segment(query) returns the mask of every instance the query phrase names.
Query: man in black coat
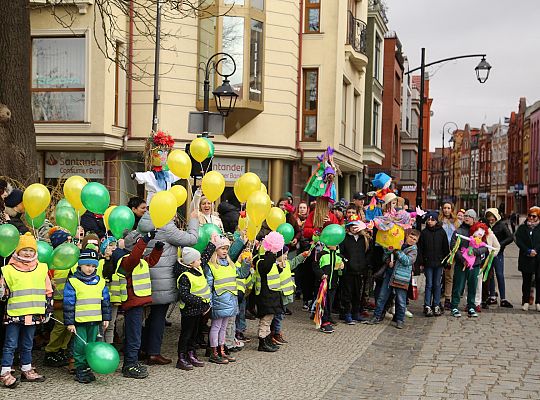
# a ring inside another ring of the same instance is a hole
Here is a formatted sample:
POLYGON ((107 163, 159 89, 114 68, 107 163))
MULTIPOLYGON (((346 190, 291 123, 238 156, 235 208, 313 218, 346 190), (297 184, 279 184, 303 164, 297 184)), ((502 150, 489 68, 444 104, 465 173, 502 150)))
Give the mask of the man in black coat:
POLYGON ((6 197, 4 201, 5 205, 8 209, 6 211, 10 217, 8 223, 15 226, 18 230, 21 235, 22 235, 29 231, 29 230, 22 220, 22 215, 24 214, 25 210, 23 202, 23 191, 17 189, 13 189, 11 193, 6 197))
POLYGON ((222 221, 225 232, 234 233, 236 229, 238 222, 240 214, 238 209, 232 204, 226 200, 220 203, 217 210, 222 221))
POLYGON ((87 210, 81 217, 80 222, 81 226, 84 228, 85 232, 93 232, 97 234, 100 239, 104 238, 106 234, 106 230, 104 222, 102 215, 95 214, 87 210))

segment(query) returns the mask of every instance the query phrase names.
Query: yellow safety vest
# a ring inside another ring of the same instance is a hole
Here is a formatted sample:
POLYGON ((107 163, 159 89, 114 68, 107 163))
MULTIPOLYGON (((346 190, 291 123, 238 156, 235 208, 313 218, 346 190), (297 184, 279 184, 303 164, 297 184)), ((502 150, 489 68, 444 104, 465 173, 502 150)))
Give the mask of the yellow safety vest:
POLYGON ((286 296, 294 294, 295 289, 295 285, 293 279, 289 261, 287 260, 283 269, 280 275, 280 288, 283 294, 286 296))
POLYGON ((238 292, 236 282, 237 275, 236 271, 236 267, 234 265, 222 266, 218 266, 212 263, 208 263, 214 278, 214 291, 219 295, 221 295, 227 291, 237 296, 238 292))
POLYGON ((46 296, 45 292, 46 288, 46 280, 48 272, 48 266, 44 263, 39 263, 33 271, 19 271, 13 266, 9 264, 2 268, 2 273, 10 293, 7 305, 7 314, 13 317, 29 315, 45 315, 46 296))
MULTIPOLYGON (((148 263, 145 260, 141 259, 139 265, 135 267, 131 275, 134 294, 139 297, 144 297, 151 296, 152 292, 151 287, 150 271, 148 263)), ((125 256, 118 261, 116 273, 119 277, 120 283, 121 301, 124 302, 126 301, 128 296, 127 291, 127 280, 125 276, 119 272, 119 268, 121 261, 125 256)))
POLYGON ((102 294, 105 286, 105 280, 101 277, 98 283, 90 285, 83 282, 76 278, 69 278, 69 282, 73 287, 76 293, 75 314, 75 322, 80 323, 95 322, 102 321, 102 315, 101 302, 103 298, 102 294))
POLYGON ((52 281, 54 289, 53 296, 53 300, 63 300, 63 293, 64 289, 70 270, 54 270, 53 273, 52 281))
MULTIPOLYGON (((110 299, 111 304, 116 303, 122 303, 121 288, 121 283, 124 279, 120 277, 116 272, 111 277, 111 282, 106 281, 106 285, 109 291, 110 299)), ((97 267, 96 273, 99 277, 104 279, 103 275, 103 271, 105 260, 101 259, 98 264, 98 269, 97 267)), ((127 291, 126 294, 127 297, 127 291)))
MULTIPOLYGON (((276 264, 274 264, 270 270, 267 276, 267 283, 270 290, 279 291, 281 287, 280 282, 280 274, 276 264)), ((255 273, 255 294, 258 295, 260 294, 262 284, 261 281, 261 277, 258 271, 258 264, 261 260, 260 258, 257 262, 255 273)))
MULTIPOLYGON (((180 278, 185 275, 188 279, 190 283, 190 293, 194 295, 202 298, 204 302, 209 303, 211 296, 211 291, 204 274, 197 275, 187 272, 187 271, 182 273, 179 277, 177 281, 177 286, 179 286, 180 278)), ((179 299, 179 305, 180 309, 184 309, 185 305, 183 301, 179 299)))
MULTIPOLYGON (((237 290, 245 294, 246 290, 250 290, 253 285, 251 275, 249 275, 245 278, 236 277, 236 282, 237 290)), ((242 266, 241 262, 237 262, 235 267, 239 268, 242 266)))

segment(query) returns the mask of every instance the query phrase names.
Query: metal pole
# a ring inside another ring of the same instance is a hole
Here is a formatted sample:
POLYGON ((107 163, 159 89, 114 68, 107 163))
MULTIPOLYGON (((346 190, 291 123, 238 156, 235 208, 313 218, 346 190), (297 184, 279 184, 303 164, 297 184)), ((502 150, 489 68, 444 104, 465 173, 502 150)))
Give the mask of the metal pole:
POLYGON ((420 114, 419 119, 420 119, 418 139, 417 172, 417 182, 416 205, 420 208, 422 205, 422 180, 423 160, 423 156, 424 150, 423 146, 424 128, 423 129, 424 121, 424 110, 425 96, 424 92, 425 88, 425 48, 421 48, 421 71, 420 80, 421 78, 420 87, 420 114))
POLYGON ((441 199, 440 206, 442 209, 442 206, 444 202, 445 182, 445 130, 443 125, 442 140, 442 155, 441 174, 442 178, 441 185, 441 199))
POLYGON ((160 41, 161 19, 161 9, 160 0, 157 0, 156 29, 156 40, 155 55, 154 78, 154 86, 153 103, 152 126, 152 131, 157 132, 158 121, 157 112, 159 98, 159 74, 160 52, 160 41))
POLYGON ((205 72, 204 89, 204 93, 203 116, 203 128, 202 137, 208 137, 209 133, 209 94, 210 88, 209 73, 208 64, 205 72))

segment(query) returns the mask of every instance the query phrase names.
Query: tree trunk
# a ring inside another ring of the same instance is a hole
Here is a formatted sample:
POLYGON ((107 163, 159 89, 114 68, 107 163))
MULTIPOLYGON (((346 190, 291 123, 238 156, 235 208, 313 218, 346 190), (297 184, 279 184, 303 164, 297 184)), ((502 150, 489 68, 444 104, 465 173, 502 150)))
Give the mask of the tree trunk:
POLYGON ((31 43, 30 16, 28 0, 0 0, 0 103, 0 175, 4 175, 26 184, 36 182, 38 178, 36 141, 31 104, 31 43))

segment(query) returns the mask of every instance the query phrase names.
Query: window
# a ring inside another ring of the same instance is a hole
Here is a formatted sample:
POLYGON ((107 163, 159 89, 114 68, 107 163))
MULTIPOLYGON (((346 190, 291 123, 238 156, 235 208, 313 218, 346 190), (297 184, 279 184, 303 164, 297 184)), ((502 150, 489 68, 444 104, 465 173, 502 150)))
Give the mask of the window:
POLYGON ((352 130, 352 149, 356 151, 357 149, 357 139, 358 125, 359 121, 358 120, 358 116, 361 112, 360 107, 360 95, 356 90, 354 93, 353 115, 352 130))
POLYGON ((115 67, 115 97, 114 120, 114 125, 117 126, 125 127, 126 123, 125 116, 126 118, 126 81, 125 62, 126 58, 125 51, 125 45, 120 42, 116 42, 115 67))
MULTIPOLYGON (((243 77, 244 41, 244 17, 228 16, 223 16, 223 40, 222 44, 223 52, 230 54, 236 62, 236 70, 233 75, 229 77, 230 83, 233 89, 238 95, 238 100, 242 100, 243 96, 243 77)), ((229 74, 233 69, 233 63, 228 59, 222 62, 222 73, 229 74)))
POLYGON ((251 0, 251 7, 260 10, 264 10, 264 0, 251 0))
POLYGON ((85 80, 86 74, 85 37, 56 37, 52 38, 36 37, 32 39, 32 72, 31 76, 33 121, 40 122, 83 122, 85 118, 85 80))
MULTIPOLYGON (((198 57, 199 65, 206 65, 209 59, 216 51, 215 37, 216 27, 216 17, 210 17, 199 20, 199 30, 198 57)), ((204 97, 204 76, 203 78, 204 73, 199 73, 198 88, 198 97, 201 101, 204 97)), ((210 81, 212 87, 212 82, 214 82, 215 76, 213 69, 210 69, 210 81)), ((210 90, 210 97, 213 98, 212 90, 210 90)))
POLYGON ((381 51, 382 41, 381 37, 377 34, 376 33, 375 45, 374 66, 374 78, 378 80, 379 81, 381 81, 380 76, 381 51))
POLYGON ((250 51, 250 72, 249 95, 249 99, 252 100, 262 102, 262 78, 263 54, 262 50, 263 32, 263 23, 259 21, 252 19, 251 22, 250 51))
POLYGON ((394 85, 395 83, 394 90, 394 99, 399 105, 401 102, 401 79, 399 75, 399 74, 396 73, 395 76, 395 80, 394 85))
POLYGON ((265 159, 249 159, 248 163, 249 172, 252 172, 259 176, 262 183, 268 187, 269 167, 269 161, 265 159))
POLYGON ((348 94, 348 90, 349 84, 345 81, 343 81, 342 96, 342 104, 341 127, 341 134, 340 143, 344 145, 346 145, 347 128, 347 110, 348 94))
POLYGON ((312 141, 316 140, 317 132, 317 116, 318 94, 318 69, 304 69, 303 76, 304 97, 303 102, 303 140, 308 141, 312 141))
POLYGON ((375 100, 374 101, 373 105, 372 126, 372 145, 374 146, 378 146, 378 141, 379 121, 380 107, 380 103, 375 100))
POLYGON ((306 0, 305 13, 305 33, 315 32, 318 33, 320 32, 320 0, 306 0))

